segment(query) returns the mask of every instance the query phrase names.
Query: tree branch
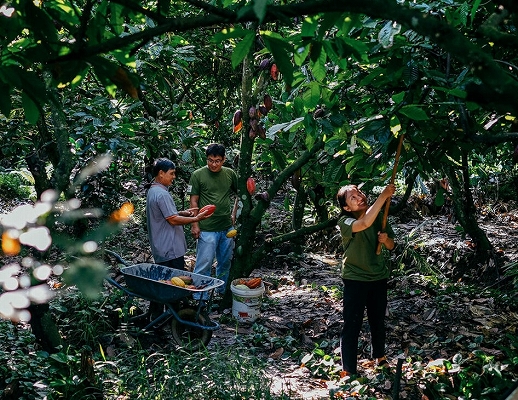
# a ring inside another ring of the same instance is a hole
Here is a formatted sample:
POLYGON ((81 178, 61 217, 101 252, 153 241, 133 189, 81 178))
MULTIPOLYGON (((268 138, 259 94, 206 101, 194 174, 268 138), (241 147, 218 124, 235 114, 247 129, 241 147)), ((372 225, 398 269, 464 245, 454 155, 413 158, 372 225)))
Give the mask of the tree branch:
MULTIPOLYGON (((394 0, 349 0, 345 2, 333 0, 318 1, 314 0, 293 4, 274 6, 268 6, 263 22, 270 22, 303 15, 314 15, 326 12, 348 12, 368 15, 374 18, 397 21, 408 28, 428 38, 469 68, 473 74, 483 82, 483 86, 474 84, 467 86, 468 100, 476 101, 480 104, 496 109, 501 112, 509 112, 518 113, 518 83, 511 78, 506 71, 497 64, 488 53, 472 42, 454 27, 428 14, 400 5, 394 0), (485 101, 487 95, 491 101, 485 101)), ((134 43, 143 41, 170 32, 180 32, 212 26, 223 26, 240 22, 258 22, 252 7, 248 9, 241 9, 242 13, 230 13, 226 10, 221 9, 215 14, 199 17, 166 19, 158 25, 126 36, 109 39, 102 43, 86 47, 48 61, 51 63, 63 61, 87 59, 93 56, 130 46, 134 43)))

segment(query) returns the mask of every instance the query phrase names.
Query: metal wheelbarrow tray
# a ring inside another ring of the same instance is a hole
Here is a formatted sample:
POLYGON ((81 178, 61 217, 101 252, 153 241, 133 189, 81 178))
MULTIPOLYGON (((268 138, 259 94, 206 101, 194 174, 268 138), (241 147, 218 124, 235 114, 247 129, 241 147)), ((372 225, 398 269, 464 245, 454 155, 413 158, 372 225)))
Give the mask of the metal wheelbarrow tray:
MULTIPOLYGON (((223 280, 151 263, 144 263, 132 265, 127 265, 122 258, 115 253, 109 252, 127 266, 120 268, 127 286, 123 286, 110 277, 106 277, 107 281, 130 296, 135 297, 165 305, 165 311, 159 316, 151 320, 143 329, 145 331, 150 328, 161 325, 172 317, 171 330, 173 337, 178 344, 195 350, 207 345, 212 337, 212 332, 219 328, 219 324, 211 320, 203 306, 203 302, 200 299, 194 309, 181 300, 195 293, 199 293, 201 298, 209 298, 207 304, 210 309, 214 289, 224 284, 223 280), (167 281, 176 276, 189 276, 193 280, 193 284, 196 288, 186 288, 172 285, 161 281, 167 281)), ((151 315, 149 312, 130 318, 130 322, 143 318, 147 318, 151 315)))
POLYGON ((128 288, 138 296, 149 300, 161 303, 173 303, 196 292, 207 292, 225 284, 222 280, 181 270, 171 268, 156 264, 145 263, 122 267, 121 272, 124 276, 128 288), (168 281, 175 276, 188 276, 192 278, 194 286, 198 289, 184 288, 159 281, 163 280, 168 281))

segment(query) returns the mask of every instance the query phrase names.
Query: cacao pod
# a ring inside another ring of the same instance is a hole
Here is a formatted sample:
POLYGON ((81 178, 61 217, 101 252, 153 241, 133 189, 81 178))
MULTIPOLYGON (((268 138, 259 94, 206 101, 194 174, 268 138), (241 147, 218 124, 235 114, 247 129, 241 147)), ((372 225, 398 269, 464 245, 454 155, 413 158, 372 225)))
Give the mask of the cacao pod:
POLYGON ((264 59, 260 62, 259 67, 259 69, 262 70, 268 70, 270 67, 270 59, 264 59))
POLYGON ((226 235, 227 238, 232 238, 236 236, 238 232, 236 229, 232 229, 228 231, 226 235))
POLYGON ((256 117, 256 111, 257 113, 256 107, 252 106, 249 109, 249 117, 252 119, 256 117))
POLYGON ((266 139, 266 132, 265 128, 261 125, 258 125, 257 129, 257 133, 260 138, 262 139, 266 139))
POLYGON ((256 200, 261 200, 267 202, 269 201, 269 194, 266 192, 262 192, 255 195, 255 197, 256 200))
POLYGON ((206 205, 200 209, 199 212, 200 213, 207 211, 208 211, 207 216, 211 215, 215 212, 216 206, 214 205, 206 205))
POLYGON ((186 275, 178 276, 178 278, 182 280, 186 285, 190 285, 194 282, 193 281, 192 277, 186 275))
POLYGON ((256 288, 260 286, 262 282, 262 279, 260 278, 250 278, 245 284, 248 288, 252 289, 256 288))
POLYGON ((249 134, 249 138, 252 140, 254 140, 256 136, 256 132, 252 129, 250 129, 249 134))
POLYGON ((268 110, 265 105, 261 105, 258 107, 259 115, 260 116, 266 116, 268 114, 268 110))
POLYGON ((291 181, 293 187, 298 191, 300 187, 301 181, 301 172, 299 168, 298 170, 296 170, 292 176, 291 181))
POLYGON ((273 101, 270 95, 269 94, 265 94, 263 99, 264 105, 269 112, 273 107, 273 101))
POLYGON ((243 284, 239 284, 234 286, 236 289, 243 290, 247 290, 251 289, 247 286, 243 284))
POLYGON ((186 286, 184 281, 178 277, 174 277, 170 280, 173 285, 181 287, 185 287, 186 286))
POLYGON ((270 69, 270 73, 273 80, 277 80, 279 76, 279 72, 278 68, 276 64, 273 64, 270 69))
POLYGON ((247 185, 247 190, 251 196, 252 195, 255 193, 256 188, 256 184, 254 178, 249 177, 247 180, 246 187, 247 185))
POLYGON ((313 118, 316 119, 321 118, 324 114, 324 110, 321 108, 317 108, 313 114, 313 118))
POLYGON ((233 130, 234 133, 237 133, 242 129, 243 125, 242 121, 241 121, 236 125, 234 125, 233 130))
POLYGON ((233 119, 233 132, 235 133, 239 132, 242 128, 243 125, 242 120, 242 112, 241 110, 237 110, 234 114, 233 119))
POLYGON ((257 119, 254 118, 249 120, 249 124, 251 128, 254 132, 256 131, 258 126, 258 122, 257 119))

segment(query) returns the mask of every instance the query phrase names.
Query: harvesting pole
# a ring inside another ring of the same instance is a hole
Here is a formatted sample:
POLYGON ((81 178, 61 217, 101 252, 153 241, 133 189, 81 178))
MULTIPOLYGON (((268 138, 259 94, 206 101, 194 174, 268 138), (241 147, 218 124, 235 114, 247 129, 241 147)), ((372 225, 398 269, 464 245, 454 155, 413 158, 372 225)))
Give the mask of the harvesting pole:
MULTIPOLYGON (((396 153, 390 184, 394 184, 395 178, 397 172, 400 155, 401 153, 402 145, 404 138, 404 133, 400 135, 396 153)), ((387 220, 391 201, 391 197, 388 197, 385 203, 384 212, 382 222, 382 232, 384 232, 386 228, 387 220)), ((379 241, 377 247, 376 253, 378 256, 381 252, 382 245, 379 241)))

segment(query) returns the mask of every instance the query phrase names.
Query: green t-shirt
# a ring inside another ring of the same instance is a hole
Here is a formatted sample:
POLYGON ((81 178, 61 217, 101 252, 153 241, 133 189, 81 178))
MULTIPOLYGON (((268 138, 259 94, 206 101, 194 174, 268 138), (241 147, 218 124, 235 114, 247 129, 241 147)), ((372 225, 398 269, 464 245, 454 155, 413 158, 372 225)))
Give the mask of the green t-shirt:
POLYGON ((231 193, 237 193, 237 175, 231 168, 223 167, 219 172, 213 173, 206 165, 193 172, 189 182, 188 193, 192 195, 199 195, 198 206, 201 208, 206 205, 213 204, 217 207, 214 213, 211 217, 199 222, 199 226, 202 231, 207 231, 216 232, 226 230, 232 226, 231 214, 232 208, 231 193))
MULTIPOLYGON (((385 264, 383 253, 377 256, 376 251, 378 243, 377 235, 382 226, 382 215, 379 215, 372 225, 363 231, 352 233, 352 225, 356 218, 346 215, 339 219, 338 224, 341 234, 344 251, 342 262, 342 278, 351 280, 366 281, 374 281, 388 278, 389 274, 389 270, 385 264)), ((391 227, 387 224, 385 231, 390 238, 394 238, 394 233, 391 227)))

